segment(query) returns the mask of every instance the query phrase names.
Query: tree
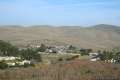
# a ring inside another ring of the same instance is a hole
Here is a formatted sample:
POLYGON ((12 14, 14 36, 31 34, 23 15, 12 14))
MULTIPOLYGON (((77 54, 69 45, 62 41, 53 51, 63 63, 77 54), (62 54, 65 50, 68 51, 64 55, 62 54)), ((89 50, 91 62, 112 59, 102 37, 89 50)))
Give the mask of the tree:
POLYGON ((92 49, 82 49, 81 48, 80 53, 82 56, 85 55, 89 55, 90 52, 92 52, 92 49))
POLYGON ((120 52, 117 52, 114 57, 114 58, 116 61, 116 63, 120 63, 120 52))
POLYGON ((114 52, 110 51, 108 51, 104 50, 102 54, 101 60, 109 60, 113 59, 114 55, 114 52))
POLYGON ((14 46, 7 42, 0 40, 0 55, 3 56, 18 56, 18 48, 14 46))
POLYGON ((77 48, 75 47, 72 45, 71 45, 67 48, 70 50, 75 50, 77 48))
POLYGON ((45 52, 47 48, 44 44, 40 44, 42 45, 38 48, 38 51, 43 52, 45 52))
POLYGON ((37 53, 37 50, 34 50, 29 48, 25 50, 21 50, 21 52, 20 53, 22 58, 28 60, 32 60, 33 59, 39 62, 43 60, 41 60, 41 55, 37 53))
POLYGON ((4 69, 8 68, 8 65, 3 61, 1 61, 0 64, 0 69, 4 69))
POLYGON ((18 56, 19 54, 18 48, 14 46, 12 46, 8 49, 7 56, 18 56))
POLYGON ((37 62, 41 62, 42 60, 42 58, 40 54, 36 54, 35 53, 34 58, 37 62))

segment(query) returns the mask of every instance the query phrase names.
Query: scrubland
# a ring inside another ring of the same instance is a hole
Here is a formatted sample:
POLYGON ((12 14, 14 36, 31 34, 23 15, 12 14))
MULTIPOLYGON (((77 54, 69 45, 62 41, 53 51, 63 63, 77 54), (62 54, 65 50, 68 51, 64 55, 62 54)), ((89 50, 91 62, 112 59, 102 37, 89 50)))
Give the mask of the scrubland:
POLYGON ((47 65, 48 64, 43 64, 36 67, 22 68, 11 68, 13 69, 0 70, 0 80, 118 80, 120 79, 119 75, 120 77, 120 67, 119 67, 120 65, 118 64, 105 63, 101 61, 93 62, 92 62, 85 60, 81 60, 75 59, 77 60, 69 61, 60 61, 59 63, 47 65))

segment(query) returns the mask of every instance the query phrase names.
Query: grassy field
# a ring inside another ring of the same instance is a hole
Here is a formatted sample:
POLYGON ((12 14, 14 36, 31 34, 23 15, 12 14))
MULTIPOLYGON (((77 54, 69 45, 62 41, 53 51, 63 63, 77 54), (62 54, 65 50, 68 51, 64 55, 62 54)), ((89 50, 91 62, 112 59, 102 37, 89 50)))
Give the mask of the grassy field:
POLYGON ((90 56, 82 56, 79 54, 70 54, 72 53, 66 54, 58 54, 52 53, 54 54, 41 54, 41 55, 43 62, 49 62, 56 63, 61 60, 64 61, 66 61, 73 58, 73 57, 78 56, 75 58, 79 59, 84 60, 82 59, 87 59, 88 61, 89 57, 90 56))
POLYGON ((17 68, 4 70, 0 70, 0 80, 120 80, 120 67, 119 67, 120 65, 101 62, 91 62, 87 60, 83 60, 75 59, 77 60, 70 61, 66 61, 60 62, 56 64, 46 65, 42 65, 42 67, 39 67, 35 68, 37 67, 21 68, 17 68))

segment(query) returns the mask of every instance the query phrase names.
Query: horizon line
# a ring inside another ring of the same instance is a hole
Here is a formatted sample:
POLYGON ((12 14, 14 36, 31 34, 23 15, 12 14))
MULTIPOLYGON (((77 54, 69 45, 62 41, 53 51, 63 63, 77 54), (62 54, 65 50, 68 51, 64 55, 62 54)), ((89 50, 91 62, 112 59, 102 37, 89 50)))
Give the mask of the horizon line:
POLYGON ((120 27, 120 25, 108 24, 96 24, 87 26, 79 25, 54 25, 44 24, 46 25, 40 24, 33 24, 29 25, 17 24, 0 24, 0 27, 4 26, 2 27, 6 26, 4 27, 31 27, 38 26, 39 28, 39 26, 43 27, 41 26, 46 27, 90 27, 100 25, 108 25, 113 26, 120 27))

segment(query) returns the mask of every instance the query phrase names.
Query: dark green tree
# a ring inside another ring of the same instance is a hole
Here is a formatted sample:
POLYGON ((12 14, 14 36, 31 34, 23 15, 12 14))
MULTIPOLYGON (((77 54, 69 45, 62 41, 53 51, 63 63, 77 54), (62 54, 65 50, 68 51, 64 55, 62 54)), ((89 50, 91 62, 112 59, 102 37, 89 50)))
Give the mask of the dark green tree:
POLYGON ((71 45, 67 48, 70 50, 75 50, 77 48, 75 46, 71 45))
POLYGON ((45 52, 47 48, 44 44, 40 44, 42 45, 38 48, 38 51, 43 52, 45 52))
POLYGON ((30 60, 34 60, 39 62, 43 60, 41 60, 41 55, 39 54, 38 53, 36 50, 28 48, 29 49, 23 50, 22 49, 20 53, 22 58, 23 59, 30 60))
POLYGON ((3 61, 1 61, 0 64, 0 69, 4 69, 8 68, 8 65, 3 61))
POLYGON ((19 50, 18 52, 18 48, 12 45, 8 42, 7 42, 0 40, 0 56, 18 56, 19 50))
POLYGON ((89 55, 90 52, 92 52, 92 49, 81 49, 80 52, 81 56, 85 55, 89 55))
POLYGON ((114 52, 110 51, 108 51, 104 50, 102 54, 102 60, 111 60, 114 56, 114 52))
POLYGON ((120 63, 120 52, 117 52, 114 57, 114 58, 116 61, 116 63, 120 63))

